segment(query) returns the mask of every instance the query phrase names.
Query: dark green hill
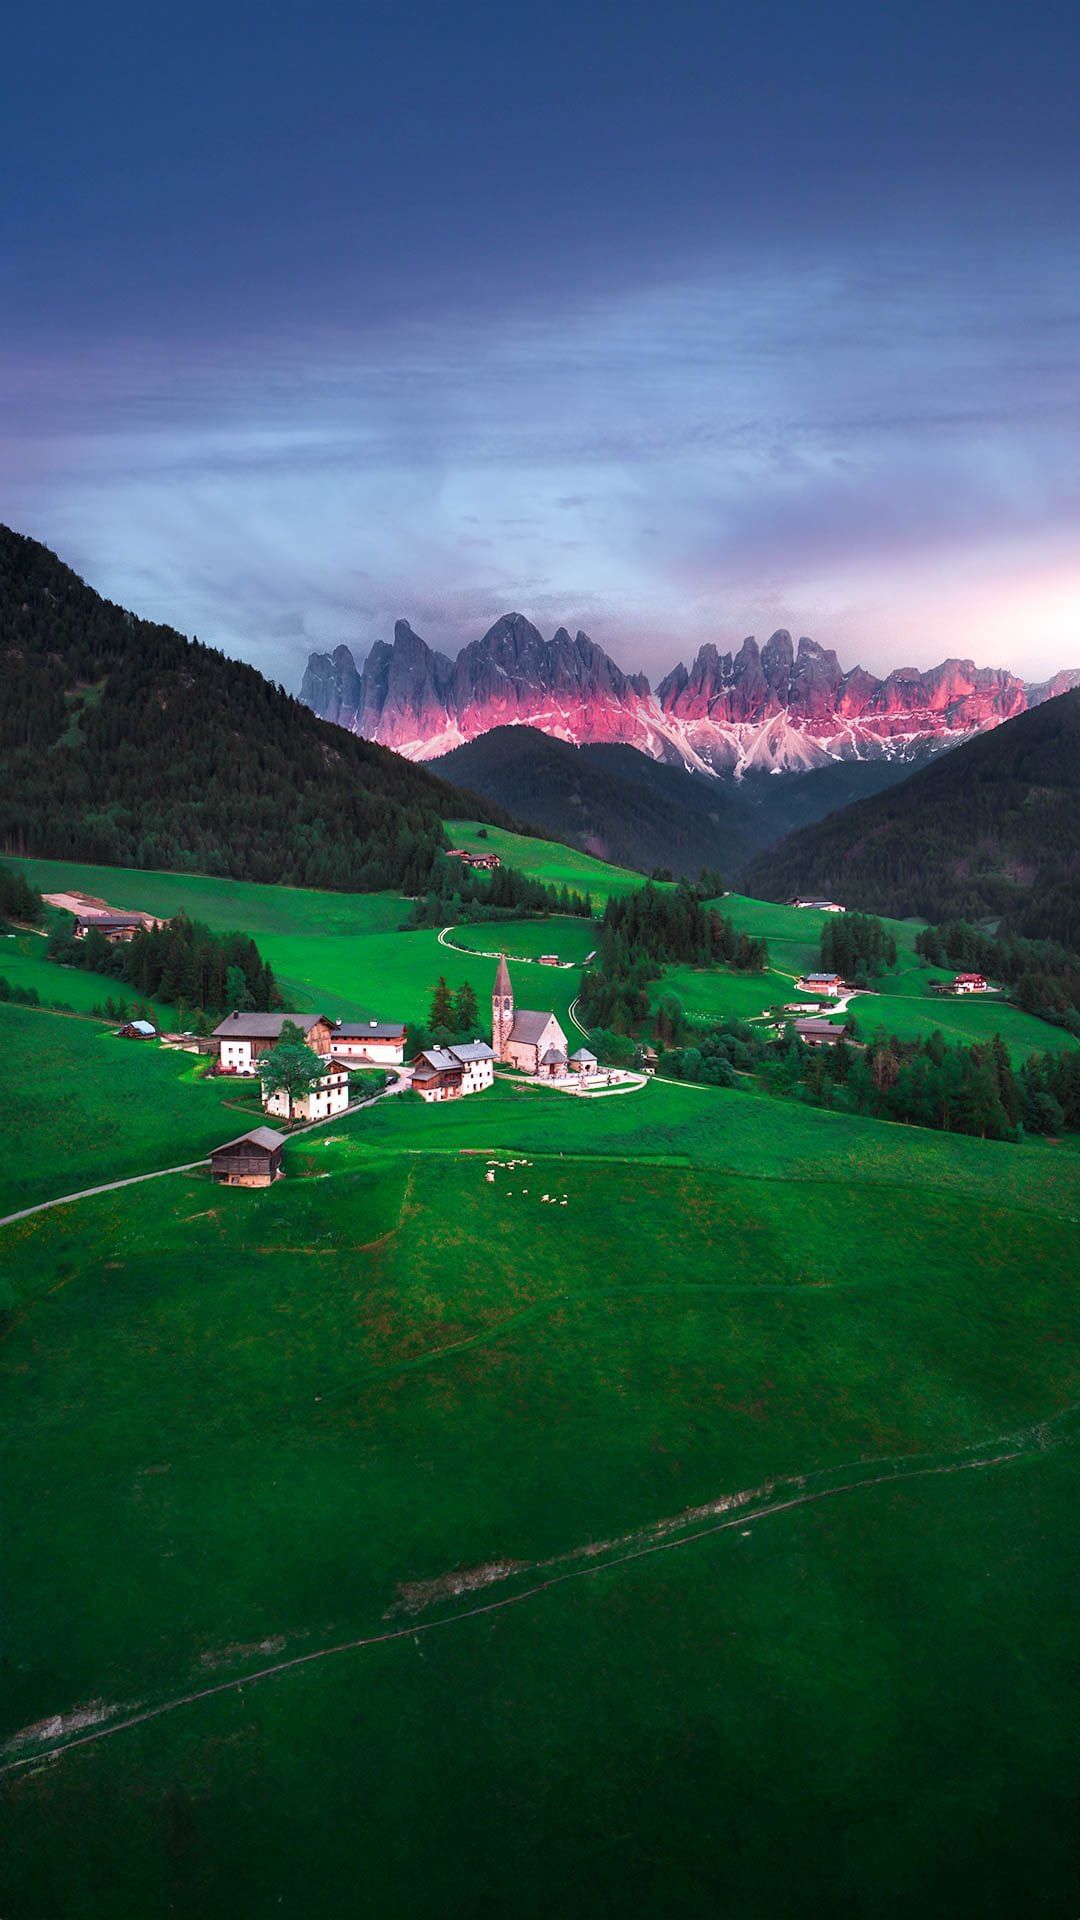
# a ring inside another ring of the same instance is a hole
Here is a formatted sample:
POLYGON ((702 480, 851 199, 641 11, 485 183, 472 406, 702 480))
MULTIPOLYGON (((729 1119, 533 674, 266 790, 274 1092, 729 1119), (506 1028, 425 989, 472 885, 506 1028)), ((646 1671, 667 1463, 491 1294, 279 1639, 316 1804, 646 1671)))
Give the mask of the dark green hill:
POLYGON ((920 915, 935 921, 999 919, 1014 933, 1080 947, 1080 693, 1062 695, 962 745, 886 793, 858 803, 794 834, 752 862, 744 877, 748 890, 776 900, 802 893, 833 895, 848 905, 894 916, 920 915))
POLYGON ((570 745, 526 726, 496 728, 438 759, 437 769, 554 836, 606 860, 645 871, 666 867, 681 875, 696 876, 703 867, 720 871, 728 881, 738 878, 748 861, 795 826, 903 778, 907 770, 889 762, 843 763, 803 775, 751 776, 740 781, 716 779, 653 760, 631 746, 618 744, 570 745))
POLYGON ((364 891, 395 884, 410 893, 426 886, 446 817, 478 817, 510 825, 502 810, 463 793, 392 752, 329 726, 255 670, 164 626, 145 621, 101 598, 44 546, 0 526, 0 848, 8 853, 62 856, 109 864, 194 870, 249 879, 364 891))

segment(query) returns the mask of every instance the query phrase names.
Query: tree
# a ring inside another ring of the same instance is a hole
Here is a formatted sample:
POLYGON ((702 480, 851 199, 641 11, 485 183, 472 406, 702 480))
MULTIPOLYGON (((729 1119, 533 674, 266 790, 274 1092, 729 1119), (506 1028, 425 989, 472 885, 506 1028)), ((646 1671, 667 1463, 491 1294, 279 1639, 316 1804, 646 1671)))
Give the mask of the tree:
POLYGON ((294 1102, 305 1097, 326 1072, 326 1064, 304 1041, 301 1033, 293 1022, 287 1021, 283 1025, 277 1046, 263 1056, 258 1068, 264 1094, 285 1093, 287 1100, 287 1119, 292 1119, 294 1102))
POLYGON ((242 968, 236 964, 227 967, 225 979, 225 1009, 230 1012, 235 1010, 244 1011, 253 1008, 254 1001, 246 976, 242 968))
POLYGON ((443 1028, 448 1031, 453 1030, 455 1016, 452 998, 445 977, 440 976, 437 986, 432 996, 428 1024, 431 1029, 443 1028))
POLYGON ((455 998, 453 1006, 453 1020, 457 1033, 474 1033, 479 1021, 479 1011, 475 993, 470 983, 466 980, 462 985, 455 998))

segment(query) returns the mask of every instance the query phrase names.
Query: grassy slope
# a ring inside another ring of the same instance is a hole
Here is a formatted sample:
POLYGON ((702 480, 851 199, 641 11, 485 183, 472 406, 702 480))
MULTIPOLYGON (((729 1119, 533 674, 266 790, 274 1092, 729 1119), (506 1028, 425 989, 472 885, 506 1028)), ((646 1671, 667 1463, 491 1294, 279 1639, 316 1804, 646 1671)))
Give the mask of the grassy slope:
POLYGON ((476 822, 455 820, 446 822, 446 831, 453 844, 481 851, 498 853, 504 862, 547 884, 591 894, 595 909, 601 909, 611 895, 632 891, 644 884, 645 876, 604 862, 557 842, 519 835, 490 826, 482 838, 476 822))
POLYGON ((233 1084, 198 1080, 193 1056, 162 1051, 155 1044, 124 1041, 96 1022, 15 1006, 1 1005, 0 1015, 5 1087, 12 1089, 19 1122, 0 1129, 0 1214, 105 1181, 199 1158, 212 1146, 245 1130, 259 1110, 256 1097, 233 1084))
MULTIPOLYGON (((873 993, 854 996, 848 1007, 865 1038, 880 1026, 904 1039, 926 1038, 938 1029, 952 1042, 973 1044, 1000 1032, 1017 1064, 1034 1051, 1056 1051, 1077 1046, 1077 1041, 1062 1029, 1022 1012, 999 997, 955 999, 929 994, 929 982, 951 978, 952 969, 925 968, 914 948, 914 936, 924 922, 885 920, 897 943, 897 967, 873 993)), ((653 991, 654 1003, 667 990, 676 993, 688 1014, 702 1018, 721 1016, 751 1018, 798 997, 793 984, 803 971, 819 966, 821 928, 829 916, 731 894, 717 904, 731 917, 739 929, 768 939, 772 967, 762 975, 749 976, 681 967, 669 969, 653 991)))
POLYGON ((482 1162, 370 1152, 364 1141, 460 1143, 462 1117, 506 1140, 548 1115, 597 1149, 649 1115, 707 1160, 719 1124, 728 1152, 776 1175, 798 1172, 749 1098, 656 1088, 589 1110, 551 1096, 481 1096, 450 1115, 384 1108, 348 1125, 346 1143, 290 1148, 291 1178, 268 1194, 222 1194, 189 1177, 49 1215, 5 1234, 6 1270, 25 1305, 1 1349, 12 1519, 6 1733, 91 1699, 152 1705, 273 1661, 403 1626, 404 1638, 197 1704, 15 1778, 7 1873, 11 1914, 310 1912, 313 1858, 323 1911, 420 1914, 675 1912, 1040 1915, 1067 1911, 1076 1733, 1058 1670, 1070 1647, 1076 1530, 1074 1459, 1061 1413, 1077 1399, 1080 1321, 1066 1277, 1073 1230, 1044 1186, 1041 1217, 982 1199, 976 1170, 1033 1157, 962 1141, 954 1193, 873 1188, 849 1145, 821 1157, 828 1116, 803 1115, 811 1180, 737 1179, 687 1166, 554 1161, 484 1182, 482 1162), (470 1601, 429 1590, 415 1615, 400 1614, 400 1585, 494 1562, 520 1564, 477 1595, 492 1601, 565 1573, 574 1577, 500 1614, 458 1620, 470 1601), (693 1539, 720 1516, 676 1516, 776 1479, 782 1511, 693 1539), (669 1517, 671 1551, 627 1562, 669 1517), (882 1477, 889 1483, 818 1501, 830 1488, 882 1477))
POLYGON ((151 1008, 152 1016, 167 1024, 172 1014, 163 1002, 146 1002, 123 982, 70 967, 61 967, 47 959, 45 938, 36 933, 19 933, 0 938, 0 974, 15 987, 36 990, 43 1006, 57 1005, 88 1014, 94 1006, 102 1006, 107 999, 124 1002, 130 1007, 137 999, 151 1008))

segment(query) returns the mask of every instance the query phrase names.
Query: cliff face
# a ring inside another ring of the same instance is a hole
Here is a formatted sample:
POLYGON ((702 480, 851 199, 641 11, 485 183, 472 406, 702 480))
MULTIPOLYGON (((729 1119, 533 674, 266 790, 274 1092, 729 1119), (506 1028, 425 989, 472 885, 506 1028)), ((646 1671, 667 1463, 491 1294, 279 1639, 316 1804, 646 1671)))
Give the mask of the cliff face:
POLYGON ((749 636, 734 654, 705 643, 688 669, 682 662, 652 690, 645 675, 627 675, 586 634, 559 628, 549 641, 521 614, 511 613, 459 653, 455 662, 429 647, 404 620, 396 624, 393 644, 375 641, 359 673, 348 647, 310 657, 299 697, 321 716, 416 759, 434 758, 498 726, 527 725, 577 745, 610 742, 629 743, 652 757, 711 773, 806 770, 840 760, 922 757, 930 747, 985 730, 1080 683, 1080 670, 1067 670, 1031 688, 1004 669, 977 668, 971 660, 950 659, 927 671, 898 667, 881 680, 858 666, 845 672, 834 652, 805 637, 795 645, 786 629, 774 633, 762 648, 749 636))

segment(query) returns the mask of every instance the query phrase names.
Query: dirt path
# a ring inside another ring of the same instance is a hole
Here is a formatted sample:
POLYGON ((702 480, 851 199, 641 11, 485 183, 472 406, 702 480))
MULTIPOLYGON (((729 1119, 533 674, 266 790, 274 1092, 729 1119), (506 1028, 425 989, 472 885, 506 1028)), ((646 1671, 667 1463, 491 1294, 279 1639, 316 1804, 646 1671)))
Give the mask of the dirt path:
MULTIPOLYGON (((813 1488, 804 1480, 788 1478, 719 1501, 640 1530, 638 1534, 582 1546, 559 1560, 586 1557, 586 1563, 551 1572, 519 1592, 476 1605, 436 1620, 418 1621, 372 1634, 363 1635, 277 1661, 243 1675, 196 1688, 31 1752, 18 1753, 19 1736, 8 1742, 0 1774, 26 1768, 131 1729, 187 1706, 268 1680, 327 1659, 447 1629, 466 1621, 528 1602, 563 1584, 600 1574, 662 1552, 675 1551, 726 1530, 746 1530, 758 1522, 824 1500, 924 1478, 996 1468, 1051 1446, 1048 1422, 980 1448, 968 1448, 951 1460, 910 1457, 910 1464, 891 1461, 864 1462, 854 1478, 836 1485, 813 1488), (710 1512, 724 1514, 701 1526, 693 1523, 710 1512)), ((509 1578, 527 1568, 516 1562, 492 1563, 493 1578, 509 1578)), ((533 1571, 560 1565, 559 1561, 533 1562, 533 1571)))
MULTIPOLYGON (((209 1163, 209 1154, 200 1159, 112 1181, 40 1202, 0 1218, 0 1228, 32 1216, 40 1212, 170 1175, 197 1170, 209 1163)), ((410 1084, 409 1076, 401 1075, 395 1082, 378 1093, 356 1102, 339 1112, 296 1128, 286 1138, 287 1142, 300 1137, 317 1128, 345 1120, 353 1114, 382 1100, 406 1091, 410 1084)))

